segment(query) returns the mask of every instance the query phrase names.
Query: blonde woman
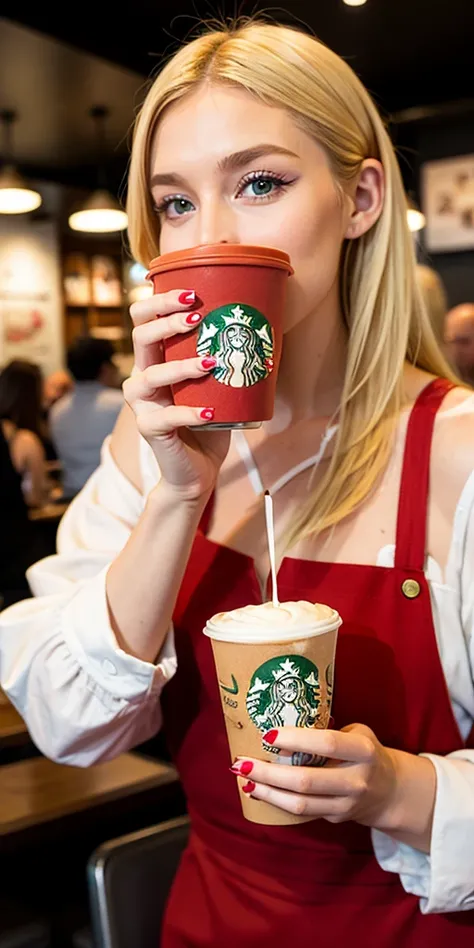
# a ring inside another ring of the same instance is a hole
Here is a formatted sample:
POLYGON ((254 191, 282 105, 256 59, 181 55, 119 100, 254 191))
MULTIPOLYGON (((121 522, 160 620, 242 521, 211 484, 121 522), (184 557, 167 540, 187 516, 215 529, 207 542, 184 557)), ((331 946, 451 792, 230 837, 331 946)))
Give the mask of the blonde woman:
POLYGON ((322 44, 298 30, 257 22, 204 34, 177 52, 153 83, 137 123, 129 181, 130 235, 134 256, 145 264, 156 254, 213 242, 272 245, 289 253, 295 272, 290 282, 274 418, 243 438, 193 428, 211 415, 213 406, 173 407, 169 385, 205 373, 201 358, 164 365, 161 340, 197 326, 191 285, 133 304, 135 370, 124 386, 127 404, 97 471, 67 513, 59 530, 59 555, 34 566, 28 576, 39 598, 2 614, 2 685, 27 720, 37 746, 57 760, 86 766, 132 747, 164 727, 188 797, 193 833, 170 899, 162 943, 165 948, 284 948, 290 935, 296 946, 324 943, 413 948, 471 945, 474 928, 474 689, 473 685, 474 557, 474 399, 449 374, 420 300, 401 177, 389 138, 369 96, 349 67, 322 44), (261 490, 274 487, 281 596, 330 602, 345 617, 338 646, 333 730, 274 728, 265 738, 289 753, 327 756, 330 762, 321 768, 276 766, 248 758, 236 760, 231 772, 218 692, 204 622, 213 612, 263 600, 269 570, 261 490), (257 798, 314 819, 298 827, 263 828, 242 819, 235 780, 257 798))

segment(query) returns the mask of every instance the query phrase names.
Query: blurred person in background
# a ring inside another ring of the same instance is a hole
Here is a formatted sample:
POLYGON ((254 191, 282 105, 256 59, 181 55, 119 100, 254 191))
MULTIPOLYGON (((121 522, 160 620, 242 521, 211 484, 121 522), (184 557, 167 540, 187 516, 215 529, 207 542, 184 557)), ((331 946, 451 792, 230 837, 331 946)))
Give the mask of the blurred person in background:
POLYGON ((60 369, 52 373, 44 379, 43 392, 43 408, 47 413, 56 401, 73 390, 74 382, 69 372, 64 369, 60 369))
POLYGON ((416 269, 416 273, 417 279, 431 324, 436 336, 438 343, 442 346, 444 330, 444 324, 448 308, 448 304, 447 295, 442 281, 437 271, 430 267, 422 264, 417 264, 416 269))
POLYGON ((444 339, 447 356, 461 378, 470 386, 474 386, 474 303, 464 303, 455 307, 448 312, 445 325, 444 339))
POLYGON ((105 438, 111 433, 124 402, 122 392, 118 388, 120 381, 118 369, 114 362, 114 347, 109 341, 90 337, 80 337, 68 348, 67 361, 68 369, 74 381, 74 389, 55 402, 50 412, 50 430, 57 454, 62 464, 63 474, 63 494, 66 499, 72 498, 80 491, 100 462, 100 451, 105 438))
POLYGON ((48 499, 48 483, 45 462, 45 452, 42 440, 41 396, 42 384, 41 371, 37 365, 23 360, 15 360, 8 364, 0 374, 0 609, 31 595, 25 572, 45 552, 40 535, 28 518, 28 506, 39 507, 48 499))
POLYGON ((45 449, 48 471, 49 475, 55 479, 57 484, 56 499, 62 501, 62 489, 59 484, 60 479, 61 467, 51 434, 49 417, 52 406, 62 397, 72 391, 74 384, 73 378, 66 369, 58 369, 44 379, 43 386, 42 413, 44 435, 43 442, 45 449))
POLYGON ((33 507, 41 506, 48 500, 49 488, 46 467, 45 449, 43 444, 42 395, 43 382, 41 372, 38 366, 26 360, 12 360, 0 374, 0 418, 3 437, 7 443, 12 464, 20 480, 24 497, 27 505, 33 507))
POLYGON ((31 595, 25 572, 31 566, 43 552, 39 547, 37 534, 28 517, 28 509, 22 490, 22 479, 13 462, 8 441, 5 436, 3 425, 0 425, 0 520, 1 524, 0 537, 0 609, 31 595))

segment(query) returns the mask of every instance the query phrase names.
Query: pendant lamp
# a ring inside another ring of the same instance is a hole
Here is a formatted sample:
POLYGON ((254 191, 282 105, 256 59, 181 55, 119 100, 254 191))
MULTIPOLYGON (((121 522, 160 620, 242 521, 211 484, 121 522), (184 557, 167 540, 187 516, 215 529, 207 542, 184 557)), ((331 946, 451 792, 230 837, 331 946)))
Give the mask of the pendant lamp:
POLYGON ((4 165, 0 172, 0 214, 20 214, 30 212, 38 208, 42 202, 41 195, 35 190, 31 188, 15 167, 12 161, 12 127, 17 117, 16 112, 9 110, 1 110, 0 117, 2 128, 4 165))
POLYGON ((78 210, 71 214, 69 218, 69 225, 73 230, 90 233, 110 233, 122 231, 127 227, 128 221, 127 216, 117 200, 108 190, 106 186, 105 161, 105 122, 109 112, 105 107, 97 106, 90 110, 90 115, 95 123, 98 175, 98 187, 81 206, 78 210))

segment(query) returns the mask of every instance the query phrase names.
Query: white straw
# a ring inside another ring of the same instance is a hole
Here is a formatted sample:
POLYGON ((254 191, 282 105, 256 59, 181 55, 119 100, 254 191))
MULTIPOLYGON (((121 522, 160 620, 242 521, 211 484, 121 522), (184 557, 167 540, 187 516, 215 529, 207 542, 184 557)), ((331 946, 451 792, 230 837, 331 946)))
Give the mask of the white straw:
POLYGON ((275 543, 273 505, 273 501, 269 491, 265 491, 265 512, 267 536, 271 570, 272 584, 272 597, 273 605, 277 607, 280 605, 278 597, 276 565, 275 543))

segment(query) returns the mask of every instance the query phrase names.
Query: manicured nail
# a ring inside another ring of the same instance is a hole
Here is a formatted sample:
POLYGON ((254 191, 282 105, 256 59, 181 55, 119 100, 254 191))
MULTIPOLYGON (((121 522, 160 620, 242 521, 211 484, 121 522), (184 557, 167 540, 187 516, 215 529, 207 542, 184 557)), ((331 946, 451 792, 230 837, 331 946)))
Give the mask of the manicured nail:
POLYGON ((185 320, 188 325, 195 325, 202 320, 202 315, 199 313, 193 313, 188 315, 187 315, 185 320))
POLYGON ((205 420, 210 421, 214 419, 215 412, 215 408, 204 408, 200 413, 200 417, 205 420))
POLYGON ((271 729, 265 734, 263 736, 262 740, 267 743, 273 745, 276 740, 278 736, 278 732, 279 733, 277 729, 271 729))
POLYGON ((180 294, 178 298, 180 303, 186 305, 191 305, 195 302, 196 298, 196 294, 194 290, 186 290, 180 294))
POLYGON ((255 789, 256 785, 253 781, 249 781, 242 787, 242 791, 247 794, 251 794, 255 789))
POLYGON ((233 772, 238 774, 242 776, 248 776, 251 772, 253 770, 254 764, 252 761, 236 761, 231 768, 233 772))
POLYGON ((217 365, 217 361, 215 358, 211 357, 206 357, 202 359, 201 364, 202 368, 206 370, 210 370, 216 366, 217 365))

